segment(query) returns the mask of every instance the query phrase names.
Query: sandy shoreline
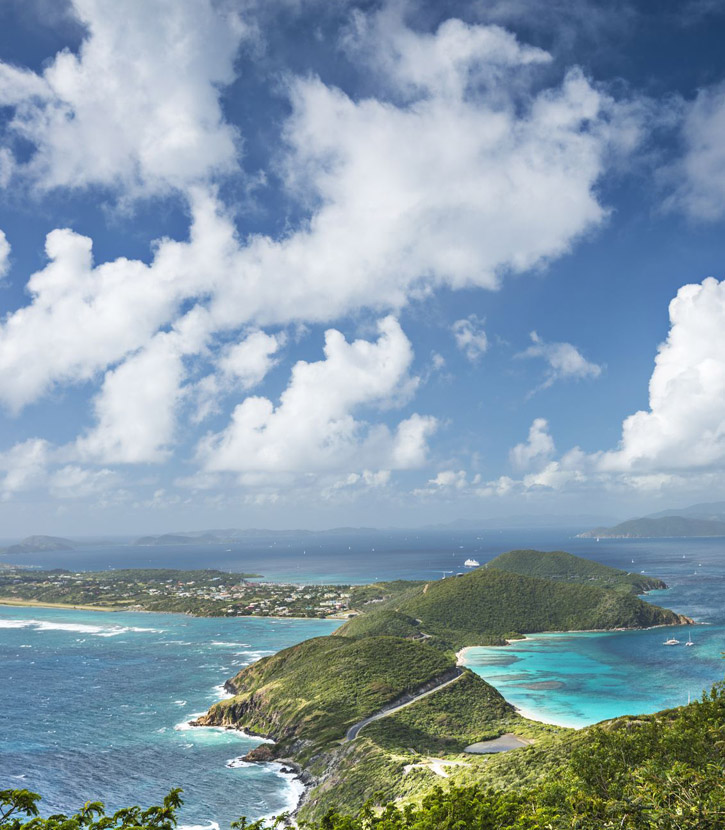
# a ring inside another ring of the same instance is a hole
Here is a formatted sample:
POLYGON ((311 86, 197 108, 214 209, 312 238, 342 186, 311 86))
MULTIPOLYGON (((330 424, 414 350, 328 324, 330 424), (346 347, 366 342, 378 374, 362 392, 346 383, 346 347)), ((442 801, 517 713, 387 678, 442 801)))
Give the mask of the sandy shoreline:
POLYGON ((288 620, 298 621, 303 620, 330 621, 342 623, 347 620, 336 617, 303 617, 268 615, 261 615, 215 616, 217 617, 191 614, 181 611, 150 610, 146 609, 122 606, 112 606, 106 607, 102 606, 64 603, 56 603, 40 601, 0 597, 0 606, 15 607, 48 608, 87 611, 98 611, 106 613, 117 613, 122 612, 152 614, 171 614, 185 616, 191 616, 197 619, 235 619, 240 620, 249 619, 288 620))
POLYGON ((0 597, 0 606, 15 607, 48 608, 88 611, 98 611, 108 613, 113 613, 129 610, 122 607, 107 607, 78 604, 45 602, 33 600, 28 600, 0 597))

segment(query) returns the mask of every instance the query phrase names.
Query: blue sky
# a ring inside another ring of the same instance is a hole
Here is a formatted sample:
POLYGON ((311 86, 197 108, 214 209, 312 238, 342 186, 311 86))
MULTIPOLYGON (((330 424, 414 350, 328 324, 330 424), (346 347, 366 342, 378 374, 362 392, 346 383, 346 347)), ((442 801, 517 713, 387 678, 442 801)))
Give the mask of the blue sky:
POLYGON ((147 532, 218 526, 408 525, 520 514, 629 516, 722 496, 725 470, 725 282, 721 284, 725 211, 725 10, 720 2, 580 2, 517 0, 454 3, 213 0, 9 1, 0 5, 0 419, 0 519, 6 534, 147 532))

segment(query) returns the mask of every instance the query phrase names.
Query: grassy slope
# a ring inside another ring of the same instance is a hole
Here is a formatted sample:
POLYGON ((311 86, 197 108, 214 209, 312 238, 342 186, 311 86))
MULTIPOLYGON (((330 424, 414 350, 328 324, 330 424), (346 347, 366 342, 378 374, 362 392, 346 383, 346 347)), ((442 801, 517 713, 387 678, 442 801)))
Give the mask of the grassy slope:
POLYGON ((604 587, 610 587, 640 593, 649 590, 666 588, 665 583, 658 578, 637 574, 614 568, 562 551, 543 552, 534 550, 512 550, 499 556, 487 563, 487 567, 534 577, 577 582, 587 582, 604 587))
MULTIPOLYGON (((471 786, 481 791, 549 793, 545 798, 559 812, 565 787, 576 805, 580 793, 595 793, 604 814, 590 823, 569 823, 565 820, 555 827, 583 827, 601 830, 606 827, 651 828, 719 828, 725 824, 697 823, 698 798, 719 792, 722 806, 721 819, 725 817, 725 688, 721 683, 711 694, 690 705, 645 716, 626 716, 576 731, 553 728, 547 736, 544 725, 524 721, 511 730, 525 736, 527 725, 536 741, 532 746, 492 756, 447 755, 448 760, 459 762, 446 768, 448 779, 444 782, 429 769, 417 767, 404 774, 405 766, 422 760, 401 747, 380 744, 374 732, 348 746, 337 758, 332 774, 313 793, 301 813, 303 818, 319 821, 330 808, 342 813, 355 813, 368 798, 379 806, 391 801, 418 803, 438 786, 471 786), (652 823, 622 823, 624 809, 632 809, 635 819, 640 816, 636 807, 648 789, 636 790, 641 780, 649 778, 669 793, 682 795, 666 802, 663 815, 675 820, 671 824, 652 815, 652 823), (688 812, 687 797, 692 801, 688 812)), ((450 827, 471 827, 462 816, 450 827)), ((520 825, 530 828, 549 827, 549 823, 520 825)), ((357 825, 339 825, 347 830, 357 830, 357 825)))
POLYGON ((350 607, 357 610, 368 610, 375 607, 377 603, 394 598, 408 592, 413 588, 424 586, 425 581, 400 580, 386 582, 379 582, 366 585, 351 586, 349 599, 350 607))
POLYGON ((295 747, 299 757, 307 756, 315 749, 344 738, 347 728, 407 692, 415 691, 428 681, 453 668, 453 661, 438 650, 418 642, 390 637, 373 637, 356 640, 334 637, 322 637, 306 641, 262 660, 241 671, 231 682, 237 693, 235 697, 216 704, 210 711, 206 723, 234 724, 274 738, 278 743, 279 752, 284 753, 298 740, 305 744, 295 747))
POLYGON ((453 754, 462 752, 465 747, 474 742, 495 738, 508 731, 524 736, 536 737, 553 732, 560 732, 558 728, 538 724, 521 717, 499 692, 472 672, 467 671, 462 678, 444 689, 384 719, 379 720, 366 727, 363 734, 380 746, 390 750, 399 751, 414 747, 420 753, 453 754))
POLYGON ((501 643, 505 638, 527 633, 562 630, 610 629, 624 627, 644 627, 661 624, 676 624, 682 620, 674 612, 651 605, 631 594, 587 584, 563 582, 529 577, 492 568, 481 568, 464 576, 429 583, 427 587, 417 588, 345 624, 338 633, 344 636, 353 637, 375 633, 377 619, 384 626, 389 626, 391 610, 421 622, 417 631, 431 635, 446 646, 457 649, 464 646, 501 643))
POLYGON ((473 673, 467 671, 462 678, 444 689, 366 727, 356 740, 313 762, 312 769, 323 780, 310 794, 300 814, 303 819, 320 819, 331 805, 340 810, 355 811, 369 798, 381 803, 394 798, 418 799, 443 780, 430 770, 416 765, 426 762, 429 756, 444 757, 467 766, 459 768, 471 775, 479 775, 487 759, 480 756, 461 755, 463 748, 476 741, 496 737, 508 731, 540 741, 570 731, 526 720, 518 715, 499 693, 473 673))

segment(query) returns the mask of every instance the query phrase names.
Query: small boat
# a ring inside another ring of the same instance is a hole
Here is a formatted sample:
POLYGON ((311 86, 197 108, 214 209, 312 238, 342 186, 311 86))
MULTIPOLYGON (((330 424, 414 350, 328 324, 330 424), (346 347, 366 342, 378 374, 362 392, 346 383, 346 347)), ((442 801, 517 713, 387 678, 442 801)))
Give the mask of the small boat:
POLYGON ((676 645, 680 644, 680 641, 674 638, 671 638, 665 641, 664 641, 663 645, 669 646, 676 645))
POLYGON ((688 631, 688 640, 685 645, 688 646, 694 646, 694 642, 692 640, 691 635, 688 631))
POLYGON ((472 558, 468 558, 464 563, 464 566, 470 568, 476 568, 480 566, 480 564, 477 560, 472 558))

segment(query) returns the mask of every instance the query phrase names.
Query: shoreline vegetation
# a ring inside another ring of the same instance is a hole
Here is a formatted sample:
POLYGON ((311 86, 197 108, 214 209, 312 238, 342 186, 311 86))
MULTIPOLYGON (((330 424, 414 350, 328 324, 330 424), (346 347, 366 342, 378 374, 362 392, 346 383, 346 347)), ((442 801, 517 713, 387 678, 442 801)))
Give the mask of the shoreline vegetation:
POLYGON ((248 752, 247 762, 294 761, 305 771, 307 785, 294 816, 303 821, 320 821, 330 808, 353 814, 369 801, 379 806, 391 801, 420 804, 442 779, 469 784, 491 774, 507 780, 517 757, 563 752, 577 731, 523 716, 500 693, 462 664, 470 647, 506 644, 537 633, 606 631, 692 623, 689 618, 644 602, 637 593, 667 587, 661 580, 620 571, 561 552, 512 551, 463 576, 397 587, 386 596, 362 603, 357 614, 331 636, 309 640, 252 664, 224 684, 232 696, 216 704, 193 725, 239 728, 275 741, 248 752), (504 735, 517 736, 525 748, 487 755, 466 753, 466 747, 504 735), (453 670, 462 674, 455 682, 443 682, 453 670), (364 721, 363 732, 354 728, 364 721))

